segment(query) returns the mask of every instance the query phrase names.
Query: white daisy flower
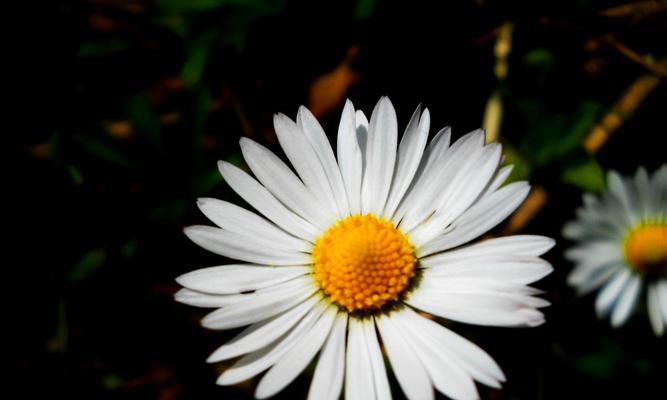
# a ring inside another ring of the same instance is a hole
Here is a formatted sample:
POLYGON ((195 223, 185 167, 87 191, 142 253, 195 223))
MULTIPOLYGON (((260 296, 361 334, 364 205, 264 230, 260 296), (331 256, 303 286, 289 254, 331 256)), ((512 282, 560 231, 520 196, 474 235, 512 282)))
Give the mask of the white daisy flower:
POLYGON ((566 258, 574 262, 575 267, 568 277, 568 283, 576 288, 580 294, 585 294, 603 286, 596 299, 595 308, 600 319, 611 314, 611 326, 616 327, 623 325, 632 313, 644 286, 646 286, 648 313, 653 330, 657 336, 662 336, 667 324, 667 164, 663 166, 650 177, 643 168, 638 169, 634 177, 623 178, 613 171, 608 174, 608 191, 599 197, 589 194, 583 195, 584 206, 577 211, 577 220, 565 224, 563 231, 564 237, 578 241, 577 245, 565 253, 566 258))
POLYGON ((250 326, 210 355, 209 363, 242 357, 218 378, 219 385, 232 385, 267 371, 259 381, 254 396, 264 398, 274 395, 295 379, 320 352, 309 393, 311 399, 337 399, 344 389, 346 399, 391 398, 380 340, 402 390, 409 399, 433 399, 433 388, 454 399, 475 399, 478 395, 474 380, 497 389, 506 378, 494 360, 479 347, 423 315, 427 313, 453 321, 490 326, 537 326, 545 321, 538 308, 549 304, 536 296, 540 291, 527 286, 551 272, 551 266, 539 257, 555 244, 551 238, 524 235, 493 239, 466 245, 504 220, 525 199, 530 187, 525 181, 502 185, 511 168, 501 168, 501 146, 497 143, 486 144, 483 130, 469 133, 450 146, 450 129, 442 129, 427 146, 430 121, 429 110, 416 109, 399 144, 395 111, 388 98, 381 98, 369 120, 348 101, 344 108, 338 132, 337 159, 320 124, 307 109, 301 106, 295 122, 280 113, 273 121, 279 142, 296 172, 263 146, 245 137, 240 142, 243 155, 256 179, 226 161, 218 164, 225 181, 261 215, 224 201, 201 198, 199 208, 218 227, 192 226, 184 231, 195 243, 217 254, 247 263, 200 269, 177 278, 183 289, 177 293, 176 300, 195 306, 218 308, 203 319, 202 325, 215 330, 250 326))

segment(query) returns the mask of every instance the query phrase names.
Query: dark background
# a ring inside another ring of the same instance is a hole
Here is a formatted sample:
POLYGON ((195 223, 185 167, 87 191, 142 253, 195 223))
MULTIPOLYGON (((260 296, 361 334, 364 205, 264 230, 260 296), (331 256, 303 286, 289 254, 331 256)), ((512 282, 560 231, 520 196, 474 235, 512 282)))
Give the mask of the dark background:
MULTIPOLYGON (((654 337, 642 307, 623 329, 614 330, 594 317, 593 296, 578 298, 563 283, 571 266, 560 256, 568 244, 559 237, 562 224, 573 217, 583 191, 603 190, 605 169, 631 174, 642 164, 652 171, 667 160, 665 146, 667 4, 663 1, 568 1, 518 2, 477 0, 444 2, 359 0, 322 2, 238 0, 95 0, 27 3, 12 40, 18 48, 6 61, 21 70, 10 82, 21 85, 14 102, 21 128, 4 133, 11 139, 6 233, 11 237, 5 265, 6 302, 10 383, 20 389, 15 398, 62 395, 67 398, 130 399, 251 398, 254 382, 231 387, 216 387, 215 378, 225 365, 206 365, 206 356, 235 333, 204 331, 197 322, 206 312, 174 303, 175 276, 196 268, 224 263, 221 259, 198 248, 181 233, 184 225, 206 222, 194 205, 198 195, 238 200, 217 174, 216 160, 223 159, 243 166, 237 139, 245 135, 278 150, 270 119, 278 111, 294 117, 300 103, 311 107, 333 139, 345 97, 369 114, 380 95, 390 95, 403 127, 419 102, 431 110, 433 131, 450 124, 456 137, 482 125, 486 103, 495 91, 503 103, 500 137, 509 160, 517 165, 511 179, 528 179, 542 191, 544 203, 534 198, 535 216, 496 231, 538 233, 557 238, 560 243, 547 256, 556 271, 539 285, 553 304, 547 311, 547 325, 534 329, 501 329, 454 324, 453 328, 486 349, 499 363, 509 379, 501 391, 479 387, 485 399, 663 398, 667 364, 665 341, 654 337), (494 48, 504 28, 512 26, 506 77, 494 74, 494 48), (582 142, 611 115, 621 121, 600 149, 586 151, 582 142)), ((276 398, 303 398, 311 378, 305 373, 276 398)), ((395 398, 403 396, 394 382, 395 398)))

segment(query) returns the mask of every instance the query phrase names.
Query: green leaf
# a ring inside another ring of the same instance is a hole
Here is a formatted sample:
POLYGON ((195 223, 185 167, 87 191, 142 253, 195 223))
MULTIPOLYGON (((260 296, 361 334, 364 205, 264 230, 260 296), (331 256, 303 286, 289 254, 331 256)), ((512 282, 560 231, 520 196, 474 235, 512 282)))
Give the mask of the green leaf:
POLYGON ((185 201, 181 199, 182 200, 175 200, 164 204, 152 210, 150 214, 150 218, 154 219, 163 223, 170 225, 174 225, 178 223, 182 218, 186 211, 188 206, 185 201))
POLYGON ((210 192, 215 187, 223 182, 222 176, 221 176, 219 171, 217 167, 195 178, 193 185, 193 190, 196 195, 202 195, 210 192))
POLYGON ((604 172, 596 160, 591 157, 587 159, 587 160, 570 165, 565 168, 561 174, 561 180, 566 183, 574 185, 586 191, 599 192, 605 189, 605 177, 604 172))
POLYGON ((138 242, 136 239, 132 239, 127 242, 121 247, 120 252, 122 256, 126 258, 130 258, 134 256, 136 254, 138 247, 138 242))
POLYGON ((123 384, 124 382, 122 378, 118 375, 114 374, 107 374, 102 380, 102 387, 105 389, 110 391, 119 389, 123 384))
POLYGON ((78 56, 82 58, 89 58, 106 56, 110 54, 126 50, 130 47, 130 43, 126 41, 117 39, 112 39, 114 40, 85 42, 79 45, 78 56))
POLYGON ((142 93, 132 96, 126 105, 126 112, 135 132, 143 137, 159 152, 163 152, 164 148, 161 133, 161 124, 155 112, 151 101, 148 95, 142 93))
POLYGON ((176 13, 189 12, 208 12, 223 7, 250 9, 260 12, 274 11, 277 9, 283 9, 285 5, 285 0, 160 0, 159 5, 164 11, 176 13))
POLYGON ((71 283, 78 282, 87 278, 96 270, 103 265, 107 257, 107 251, 103 248, 97 248, 90 251, 83 255, 77 264, 70 270, 68 278, 71 283))
POLYGON ((69 335, 69 330, 66 305, 65 301, 62 297, 58 303, 57 319, 56 324, 55 331, 52 337, 47 341, 46 346, 48 350, 53 353, 59 353, 63 354, 67 351, 69 335))
POLYGON ((519 107, 524 117, 527 128, 526 136, 522 144, 522 153, 528 156, 532 162, 538 166, 543 166, 570 155, 580 149, 582 140, 596 122, 602 109, 601 105, 595 102, 583 101, 579 103, 575 111, 571 113, 565 113, 555 112, 549 109, 546 104, 535 99, 528 99, 519 102, 519 107))
POLYGON ((81 172, 76 166, 72 165, 67 165, 66 169, 70 177, 75 185, 80 186, 83 182, 83 176, 81 172))
POLYGON ((370 18, 373 14, 376 4, 376 0, 357 0, 354 10, 354 18, 358 20, 370 18))
POLYGON ((103 160, 122 167, 130 169, 136 169, 133 163, 120 151, 111 145, 97 139, 89 137, 82 137, 80 144, 82 148, 96 157, 103 160))
POLYGON ((180 75, 181 79, 185 82, 187 86, 194 86, 200 82, 209 59, 209 53, 211 44, 214 37, 213 33, 210 32, 193 41, 189 49, 186 59, 181 68, 180 75))
POLYGON ((503 153, 505 157, 504 165, 514 165, 506 183, 522 180, 526 180, 530 177, 531 171, 531 166, 527 159, 517 151, 518 150, 509 144, 505 143, 503 145, 503 153))
POLYGON ((523 61, 527 66, 539 68, 546 69, 550 68, 555 62, 555 57, 552 52, 544 48, 536 48, 525 54, 523 58, 523 61))
POLYGON ((575 358, 574 363, 575 368, 588 375, 598 378, 609 378, 615 375, 623 360, 623 350, 618 344, 607 339, 601 340, 601 347, 599 351, 586 354, 575 358))

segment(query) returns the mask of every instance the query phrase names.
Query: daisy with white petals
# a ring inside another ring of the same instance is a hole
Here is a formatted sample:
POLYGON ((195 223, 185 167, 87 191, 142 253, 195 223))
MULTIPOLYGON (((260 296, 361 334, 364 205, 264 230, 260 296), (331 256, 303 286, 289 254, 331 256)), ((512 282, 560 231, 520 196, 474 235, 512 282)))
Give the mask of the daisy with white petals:
POLYGON ((477 399, 475 381, 497 388, 506 378, 494 360, 477 346, 420 313, 472 324, 513 327, 542 325, 544 318, 538 308, 548 305, 529 284, 540 279, 553 269, 539 257, 555 244, 550 238, 523 235, 493 239, 473 244, 466 244, 493 228, 517 208, 530 190, 526 181, 502 185, 511 170, 501 166, 501 146, 497 143, 486 144, 482 130, 472 132, 450 145, 450 129, 441 129, 427 146, 430 120, 429 110, 416 109, 399 143, 395 111, 388 98, 381 98, 369 119, 346 102, 338 129, 336 158, 320 124, 306 108, 300 108, 295 122, 284 115, 275 115, 274 124, 279 141, 294 170, 263 146, 245 137, 240 142, 243 155, 255 178, 227 162, 218 164, 225 180, 258 214, 221 200, 200 199, 199 208, 218 227, 194 226, 186 229, 187 236, 205 249, 245 263, 200 269, 177 278, 183 288, 175 298, 189 305, 217 308, 202 320, 203 326, 213 329, 247 328, 208 357, 209 363, 240 357, 217 381, 222 385, 236 384, 268 370, 260 379, 254 396, 268 398, 293 381, 319 352, 308 397, 314 399, 337 399, 343 391, 347 399, 386 399, 391 397, 380 341, 400 386, 409 399, 433 399, 434 389, 454 399, 477 399))
POLYGON ((612 171, 607 175, 608 191, 599 197, 589 194, 583 195, 584 206, 577 211, 578 219, 565 225, 562 235, 579 243, 565 253, 566 257, 575 263, 575 267, 568 277, 568 283, 576 288, 581 295, 602 287, 596 299, 595 308, 600 318, 610 315, 612 327, 618 327, 624 324, 631 315, 642 292, 646 287, 647 309, 652 328, 657 336, 662 336, 667 325, 667 165, 664 165, 651 176, 641 167, 633 177, 624 178, 612 171))

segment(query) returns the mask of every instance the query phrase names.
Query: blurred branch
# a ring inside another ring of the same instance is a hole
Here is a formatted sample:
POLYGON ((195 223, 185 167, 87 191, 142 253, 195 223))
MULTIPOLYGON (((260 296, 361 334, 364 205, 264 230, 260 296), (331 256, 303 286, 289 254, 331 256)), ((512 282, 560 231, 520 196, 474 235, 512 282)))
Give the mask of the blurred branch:
POLYGON ((548 197, 545 189, 540 186, 534 186, 529 195, 519 208, 515 211, 501 231, 503 235, 513 234, 522 230, 542 209, 546 203, 548 197))
MULTIPOLYGON (((613 106, 593 128, 584 140, 584 148, 590 153, 595 153, 608 139, 626 121, 633 115, 644 100, 660 83, 660 78, 653 74, 644 74, 632 83, 623 93, 613 106)), ((662 59, 659 64, 663 65, 667 65, 667 59, 662 59)))
POLYGON ((624 18, 631 17, 636 20, 667 11, 667 1, 663 0, 649 0, 645 1, 640 1, 621 5, 609 8, 602 11, 599 14, 606 17, 613 18, 624 18))
POLYGON ((615 37, 610 35, 604 38, 604 41, 614 47, 617 51, 631 60, 643 66, 651 72, 656 75, 663 77, 667 76, 667 64, 664 59, 662 62, 657 62, 645 56, 643 56, 631 49, 622 43, 617 41, 615 37))
MULTIPOLYGON (((494 68, 494 72, 496 77, 499 82, 503 81, 506 77, 508 72, 508 57, 512 47, 512 33, 515 25, 511 22, 507 21, 499 27, 496 42, 494 48, 494 53, 496 60, 494 68)), ((486 139, 487 143, 497 141, 499 137, 503 113, 503 106, 500 92, 497 88, 489 98, 485 108, 483 122, 483 127, 486 132, 486 139)))

